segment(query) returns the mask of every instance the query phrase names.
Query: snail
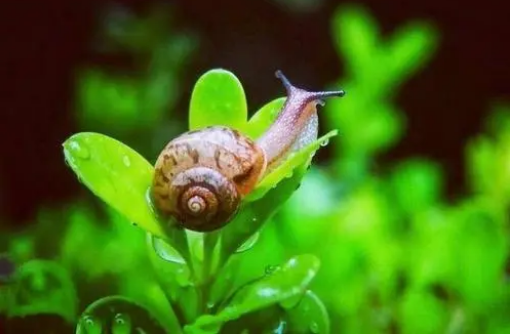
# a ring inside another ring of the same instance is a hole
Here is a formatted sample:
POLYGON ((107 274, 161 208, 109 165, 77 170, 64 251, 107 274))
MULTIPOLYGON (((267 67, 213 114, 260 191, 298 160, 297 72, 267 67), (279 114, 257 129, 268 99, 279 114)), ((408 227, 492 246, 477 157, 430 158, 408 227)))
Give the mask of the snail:
POLYGON ((195 231, 208 232, 221 228, 231 220, 237 212, 242 198, 252 191, 262 177, 277 166, 292 152, 316 140, 318 132, 317 104, 324 105, 323 98, 344 95, 344 90, 334 91, 311 92, 295 87, 278 69, 275 76, 282 81, 287 93, 287 97, 280 113, 264 134, 253 140, 234 129, 223 126, 211 126, 187 132, 170 141, 157 158, 153 182, 151 189, 151 197, 157 212, 164 217, 172 217, 184 228, 195 231))

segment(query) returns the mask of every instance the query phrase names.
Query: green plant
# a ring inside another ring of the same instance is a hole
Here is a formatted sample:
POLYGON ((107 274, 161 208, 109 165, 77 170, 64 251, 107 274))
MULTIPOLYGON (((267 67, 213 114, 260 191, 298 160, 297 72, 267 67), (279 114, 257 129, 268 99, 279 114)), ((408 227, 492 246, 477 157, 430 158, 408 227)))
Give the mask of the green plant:
MULTIPOLYGON (((319 260, 313 254, 302 254, 293 257, 269 272, 262 272, 250 281, 236 287, 237 266, 242 265, 244 254, 239 254, 240 250, 246 251, 250 238, 254 238, 267 219, 285 202, 296 189, 310 164, 315 151, 337 132, 333 131, 288 156, 279 166, 268 172, 241 204, 240 210, 228 225, 218 231, 203 233, 186 230, 175 222, 164 219, 155 212, 148 196, 154 173, 152 165, 139 154, 121 142, 102 134, 85 132, 72 135, 64 144, 64 151, 67 162, 82 183, 101 199, 123 215, 130 221, 148 232, 149 255, 154 266, 155 273, 179 323, 187 333, 219 333, 224 324, 275 305, 280 305, 281 312, 274 312, 276 322, 285 321, 298 332, 318 331, 328 332, 328 319, 321 301, 308 288, 319 267, 319 260)), ((265 105, 247 121, 247 104, 242 86, 235 75, 225 70, 216 69, 208 72, 199 78, 191 95, 190 112, 190 131, 213 125, 228 126, 244 133, 254 139, 274 122, 285 99, 279 98, 265 105)), ((250 322, 244 321, 241 326, 250 326, 250 322)), ((172 327, 172 332, 181 330, 172 327)))
MULTIPOLYGON (((485 131, 466 143, 467 192, 459 199, 447 200, 444 191, 446 180, 441 165, 425 157, 412 157, 398 162, 381 164, 378 157, 403 138, 405 116, 393 103, 401 85, 427 63, 437 46, 438 34, 428 23, 411 22, 385 38, 365 8, 352 5, 340 8, 332 17, 332 34, 340 59, 346 59, 346 76, 335 82, 348 89, 351 97, 342 101, 331 100, 320 114, 326 127, 340 129, 331 142, 332 158, 307 170, 302 165, 265 195, 265 190, 246 200, 238 220, 218 232, 205 235, 188 231, 181 240, 185 245, 165 240, 166 231, 144 206, 141 195, 113 182, 115 188, 109 188, 110 174, 92 170, 82 179, 120 210, 100 203, 92 196, 40 210, 33 227, 20 233, 0 232, 1 240, 18 266, 37 258, 53 259, 38 263, 31 272, 47 278, 48 271, 63 272, 54 262, 67 269, 76 287, 62 274, 69 297, 78 291, 78 301, 72 302, 46 284, 46 292, 30 293, 32 280, 22 279, 25 299, 33 298, 32 307, 23 309, 24 318, 4 304, 15 320, 29 321, 38 329, 59 330, 49 313, 59 315, 82 333, 125 332, 137 328, 146 332, 197 332, 248 333, 330 332, 335 333, 508 333, 510 328, 509 241, 508 234, 510 115, 508 104, 497 104, 488 120, 485 131), (153 229, 160 237, 129 225, 143 218, 146 211, 153 229), (108 189, 136 198, 126 203, 108 197, 108 189), (292 287, 298 287, 299 295, 280 301, 292 287), (256 214, 256 224, 243 233, 244 223, 256 214), (278 285, 273 296, 258 297, 278 285), (106 177, 90 181, 91 175, 106 177), (217 283, 205 284, 211 276, 217 283), (222 254, 223 242, 230 245, 222 254), (301 272, 308 269, 308 278, 301 272)), ((167 109, 173 104, 157 110, 158 117, 170 116, 161 139, 150 121, 138 130, 136 121, 145 113, 113 113, 121 130, 106 125, 99 113, 87 123, 79 122, 80 130, 99 129, 135 146, 148 157, 153 157, 167 141, 185 129, 167 109)), ((206 92, 194 104, 223 107, 224 99, 235 99, 243 108, 229 107, 248 135, 258 137, 271 122, 285 99, 281 97, 264 106, 248 121, 245 96, 234 76, 224 71, 210 71, 204 78, 220 73, 231 85, 212 101, 206 92)), ((109 162, 118 156, 118 168, 125 151, 110 151, 120 143, 108 137, 77 135, 78 140, 93 140, 89 151, 74 152, 91 161, 100 149, 109 162), (108 143, 107 147, 98 147, 95 138, 108 143)), ((151 54, 160 34, 123 33, 118 44, 138 55, 151 54)), ((89 96, 100 105, 116 107, 116 101, 110 99, 108 85, 99 85, 89 96)), ((148 19, 124 25, 130 32, 152 31, 159 21, 148 19)), ((195 113, 189 117, 190 127, 216 123, 215 114, 195 113)), ((77 98, 84 114, 93 104, 77 98)), ((169 68, 159 67, 157 76, 165 76, 169 68)), ((101 168, 120 172, 109 163, 101 168)), ((223 84, 212 81, 210 86, 222 88, 223 84)), ((14 332, 33 332, 33 328, 14 332)), ((69 140, 67 150, 74 149, 69 140)))

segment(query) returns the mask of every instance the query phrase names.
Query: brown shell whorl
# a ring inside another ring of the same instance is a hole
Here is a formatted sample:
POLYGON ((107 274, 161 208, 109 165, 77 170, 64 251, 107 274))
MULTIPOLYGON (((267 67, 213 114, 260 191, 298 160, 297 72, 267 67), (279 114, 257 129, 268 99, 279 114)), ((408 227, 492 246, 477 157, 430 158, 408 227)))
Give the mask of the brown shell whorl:
POLYGON ((158 212, 165 216, 172 216, 187 229, 205 232, 217 229, 230 221, 237 210, 242 196, 251 191, 266 168, 265 156, 259 147, 248 138, 236 131, 228 128, 216 126, 186 133, 171 141, 159 156, 155 166, 155 173, 152 189, 152 199, 158 212))
POLYGON ((239 204, 240 197, 234 185, 226 179, 223 175, 212 169, 205 167, 194 167, 179 173, 169 182, 165 193, 154 193, 154 198, 156 205, 164 214, 171 215, 177 219, 187 229, 199 231, 210 231, 218 228, 226 224, 235 213, 239 204))

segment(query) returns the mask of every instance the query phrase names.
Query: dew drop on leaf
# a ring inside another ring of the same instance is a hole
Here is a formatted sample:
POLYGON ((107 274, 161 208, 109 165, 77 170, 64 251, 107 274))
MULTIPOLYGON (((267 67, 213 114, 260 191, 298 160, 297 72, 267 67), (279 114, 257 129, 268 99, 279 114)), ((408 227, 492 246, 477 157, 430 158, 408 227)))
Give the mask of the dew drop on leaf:
POLYGON ((76 333, 79 334, 101 334, 102 332, 102 324, 91 316, 87 315, 82 317, 78 324, 77 330, 76 333))
POLYGON ((279 269, 279 266, 269 265, 267 267, 266 265, 265 271, 265 275, 271 275, 279 269))
MULTIPOLYGON (((236 251, 236 253, 241 253, 246 251, 250 249, 255 245, 259 238, 259 232, 257 232, 254 234, 245 241, 236 251)), ((256 218, 254 218, 254 221, 256 221, 256 218)))
POLYGON ((164 260, 175 263, 185 264, 185 260, 182 257, 176 250, 163 240, 152 235, 152 242, 153 248, 157 255, 164 260))
POLYGON ((313 322, 310 326, 310 331, 315 334, 318 333, 319 333, 319 327, 317 323, 315 322, 313 322))
POLYGON ((114 321, 112 325, 112 334, 130 334, 131 332, 131 322, 129 316, 125 314, 121 313, 117 313, 114 318, 114 321))
POLYGON ((129 157, 128 156, 124 156, 123 158, 123 162, 126 167, 130 167, 131 166, 131 162, 129 157))
POLYGON ((156 214, 154 203, 153 204, 151 193, 151 188, 149 187, 146 192, 145 194, 145 198, 153 214, 156 214))
POLYGON ((90 152, 88 148, 84 145, 76 141, 72 141, 69 145, 69 148, 73 151, 73 155, 78 158, 81 159, 86 160, 90 159, 90 152))

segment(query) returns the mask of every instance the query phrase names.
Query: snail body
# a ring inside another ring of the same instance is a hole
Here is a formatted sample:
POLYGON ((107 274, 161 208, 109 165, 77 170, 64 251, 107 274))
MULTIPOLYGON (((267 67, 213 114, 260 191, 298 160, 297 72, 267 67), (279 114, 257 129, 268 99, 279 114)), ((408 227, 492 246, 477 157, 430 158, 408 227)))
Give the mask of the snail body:
POLYGON ((260 138, 253 140, 234 129, 222 126, 211 126, 182 134, 168 143, 156 161, 154 178, 151 190, 151 196, 158 213, 164 216, 171 216, 185 228, 196 231, 207 232, 221 228, 233 218, 243 197, 252 191, 261 178, 280 163, 290 153, 316 140, 318 132, 318 118, 315 105, 323 103, 321 98, 331 96, 344 96, 344 91, 318 92, 310 92, 294 87, 279 70, 275 75, 282 80, 287 91, 288 97, 276 120, 260 138))

